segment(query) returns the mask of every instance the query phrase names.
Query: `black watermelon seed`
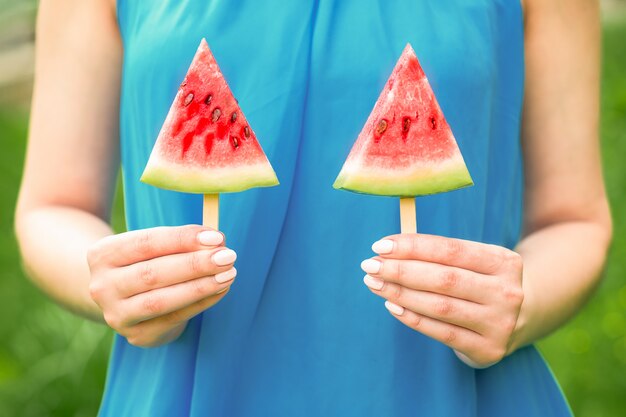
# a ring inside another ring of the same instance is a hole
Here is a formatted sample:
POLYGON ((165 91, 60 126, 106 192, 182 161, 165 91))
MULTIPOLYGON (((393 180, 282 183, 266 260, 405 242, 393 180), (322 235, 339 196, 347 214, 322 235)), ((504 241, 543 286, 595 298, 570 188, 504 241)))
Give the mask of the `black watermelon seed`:
POLYGON ((194 95, 193 93, 189 93, 186 97, 184 102, 184 106, 187 106, 193 101, 194 95))
POLYGON ((387 130, 388 124, 387 120, 385 119, 381 119, 377 126, 376 130, 376 134, 380 136, 381 135, 387 130))
POLYGON ((409 131, 411 124, 411 120, 409 117, 405 117, 403 118, 402 129, 403 133, 407 133, 409 131))
POLYGON ((212 115, 212 122, 217 122, 219 119, 222 113, 220 108, 218 107, 217 107, 213 110, 212 115))

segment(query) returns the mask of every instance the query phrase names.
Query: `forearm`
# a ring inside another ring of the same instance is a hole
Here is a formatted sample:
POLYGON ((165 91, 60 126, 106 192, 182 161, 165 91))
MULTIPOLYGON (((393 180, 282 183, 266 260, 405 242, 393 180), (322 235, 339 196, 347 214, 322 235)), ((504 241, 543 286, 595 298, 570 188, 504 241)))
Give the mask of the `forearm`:
POLYGON ((17 212, 16 231, 25 269, 32 280, 51 297, 66 308, 92 320, 103 321, 101 310, 92 300, 88 290, 90 274, 86 258, 87 251, 91 244, 112 233, 110 226, 96 216, 78 209, 60 206, 45 206, 17 212))
POLYGON ((578 312, 592 293, 599 281, 611 237, 610 226, 599 222, 572 221, 552 224, 535 231, 522 240, 516 249, 522 256, 524 262, 523 285, 525 297, 520 314, 511 351, 531 343, 555 330, 578 312))

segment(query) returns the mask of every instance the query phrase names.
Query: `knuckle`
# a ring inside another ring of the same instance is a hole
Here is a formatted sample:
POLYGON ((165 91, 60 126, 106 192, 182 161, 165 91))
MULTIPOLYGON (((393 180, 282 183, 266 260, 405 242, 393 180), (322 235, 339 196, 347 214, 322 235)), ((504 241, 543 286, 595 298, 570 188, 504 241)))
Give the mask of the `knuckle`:
POLYGON ((440 279, 439 286, 441 290, 451 290, 457 287, 460 277, 459 272, 454 269, 450 268, 448 269, 444 269, 441 274, 440 279))
POLYGON ((156 315, 160 314, 163 310, 164 306, 163 300, 153 295, 150 295, 145 297, 142 303, 143 305, 143 309, 148 313, 152 315, 156 315))
POLYGON ((453 343, 456 339, 457 339, 458 335, 456 330, 450 329, 445 334, 444 339, 444 343, 449 344, 453 343))
POLYGON ((502 293, 505 299, 509 301, 512 305, 520 306, 523 302, 524 298, 524 294, 523 290, 520 286, 512 285, 504 285, 503 288, 502 293))
POLYGON ((398 261, 394 261, 395 266, 394 268, 398 282, 402 283, 406 283, 408 281, 409 277, 410 274, 408 269, 409 269, 406 262, 398 261))
POLYGON ((394 239, 396 243, 397 253, 401 254, 410 258, 414 258, 417 253, 417 239, 414 238, 414 236, 404 234, 398 236, 394 239))
POLYGON ((409 325, 414 329, 419 329, 422 323, 422 316, 418 314, 413 314, 411 318, 409 320, 409 325))
POLYGON ((194 252, 189 255, 188 261, 189 263, 188 267, 190 271, 194 274, 199 275, 203 275, 208 270, 209 258, 202 252, 194 252))
POLYGON ((495 273, 503 269, 506 263, 506 258, 508 249, 501 247, 501 246, 489 244, 490 245, 485 245, 486 251, 485 256, 484 254, 483 262, 488 273, 495 273))
POLYGON ((91 271, 97 266, 105 262, 106 254, 107 250, 106 250, 108 239, 110 238, 106 237, 94 243, 88 247, 86 254, 86 260, 91 271))
POLYGON ((98 243, 94 243, 96 244, 91 245, 87 250, 86 256, 88 264, 91 268, 97 264, 99 263, 100 257, 100 244, 98 243))
POLYGON ((459 240, 455 239, 446 239, 444 246, 444 252, 447 258, 451 260, 459 259, 463 255, 464 251, 463 245, 459 240))
POLYGON ((145 262, 139 269, 139 278, 142 284, 147 287, 150 288, 154 287, 158 282, 158 278, 156 272, 149 262, 145 262))
POLYGON ((197 278, 199 279, 192 280, 191 283, 192 288, 194 293, 195 294, 199 296, 204 296, 210 293, 211 287, 209 279, 203 278, 197 278))
POLYGON ((493 273, 498 271, 501 270, 504 263, 504 258, 502 254, 497 252, 493 253, 488 257, 487 262, 487 268, 489 273, 493 273))
POLYGON ((404 297, 405 292, 403 287, 399 285, 388 285, 388 299, 393 301, 396 302, 401 303, 404 297))
POLYGON ((138 253, 142 255, 151 255, 154 251, 155 248, 154 243, 154 236, 152 230, 146 229, 139 232, 136 238, 135 243, 135 248, 138 253))
POLYGON ((184 249, 193 246, 191 243, 196 241, 196 236, 200 228, 196 225, 185 225, 187 226, 178 227, 176 233, 176 240, 179 249, 184 249))
POLYGON ((454 308, 452 302, 446 299, 442 298, 435 303, 434 310, 437 315, 444 317, 448 316, 453 312, 454 308))
POLYGON ((176 234, 177 244, 179 248, 183 248, 186 246, 185 243, 190 232, 188 227, 182 227, 178 229, 176 234))
POLYGON ((96 301, 100 300, 103 292, 104 288, 100 280, 92 280, 89 284, 88 288, 89 294, 92 299, 92 300, 96 301))

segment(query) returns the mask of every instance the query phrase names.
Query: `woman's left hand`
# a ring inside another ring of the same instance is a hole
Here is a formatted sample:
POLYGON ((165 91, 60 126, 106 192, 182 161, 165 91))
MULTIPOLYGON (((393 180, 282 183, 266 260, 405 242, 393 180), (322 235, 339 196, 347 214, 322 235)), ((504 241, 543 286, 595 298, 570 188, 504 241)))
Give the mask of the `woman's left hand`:
POLYGON ((473 367, 482 368, 495 364, 511 352, 524 294, 522 287, 522 260, 519 254, 500 246, 424 234, 402 234, 387 237, 374 243, 372 248, 379 256, 363 261, 361 267, 367 274, 363 280, 371 291, 387 300, 385 305, 392 315, 407 326, 451 347, 462 361, 473 367))

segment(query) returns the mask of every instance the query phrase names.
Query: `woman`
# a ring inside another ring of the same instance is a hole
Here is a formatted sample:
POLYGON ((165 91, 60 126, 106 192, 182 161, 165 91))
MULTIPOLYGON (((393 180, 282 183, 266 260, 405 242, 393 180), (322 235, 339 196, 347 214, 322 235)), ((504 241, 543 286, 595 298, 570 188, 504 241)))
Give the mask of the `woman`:
POLYGON ((17 212, 16 226, 25 264, 34 280, 58 302, 91 319, 105 322, 117 331, 101 416, 414 416, 566 416, 570 413, 557 385, 532 343, 560 326, 579 310, 597 284, 611 236, 611 222, 602 180, 598 145, 599 23, 597 2, 553 0, 439 1, 395 1, 228 2, 69 0, 41 2, 38 24, 36 81, 27 161, 17 212), (412 42, 458 141, 476 185, 467 189, 417 200, 420 235, 398 235, 397 200, 334 191, 330 186, 405 42, 412 42), (281 181, 280 187, 222 196, 222 234, 200 226, 200 197, 155 189, 137 181, 171 101, 202 36, 207 39, 281 181), (113 236, 108 221, 120 152, 124 178, 129 232, 113 236), (362 263, 369 292, 360 282, 358 268, 372 243, 376 256, 362 263), (236 273, 240 282, 230 291, 236 273))

